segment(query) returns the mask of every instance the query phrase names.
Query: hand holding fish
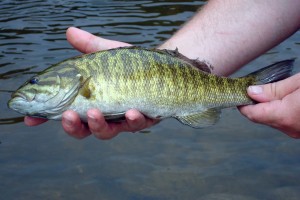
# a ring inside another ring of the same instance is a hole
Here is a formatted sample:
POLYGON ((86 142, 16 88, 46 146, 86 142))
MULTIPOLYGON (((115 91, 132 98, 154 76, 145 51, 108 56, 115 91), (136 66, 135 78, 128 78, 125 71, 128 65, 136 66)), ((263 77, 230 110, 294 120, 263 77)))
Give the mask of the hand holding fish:
MULTIPOLYGON (((137 131, 155 124, 159 120, 149 119, 136 110, 133 109, 126 112, 126 121, 115 123, 107 123, 104 118, 103 114, 98 110, 92 109, 87 112, 88 120, 88 126, 84 123, 81 122, 79 115, 75 112, 70 110, 63 113, 62 119, 63 127, 67 133, 77 138, 84 138, 92 133, 97 137, 103 139, 108 139, 116 136, 119 132, 126 131, 137 131)), ((281 130, 293 137, 299 137, 299 135, 295 135, 295 131, 293 125, 297 124, 292 121, 298 118, 295 117, 291 119, 289 116, 283 116, 285 120, 271 110, 276 108, 277 113, 282 113, 276 104, 276 107, 272 102, 268 104, 260 104, 242 107, 240 111, 251 120, 272 126, 281 130), (265 114, 263 110, 268 109, 268 107, 272 109, 265 114)), ((100 48, 100 50, 105 50, 105 47, 97 47, 96 44, 100 44, 109 45, 111 42, 115 47, 128 45, 129 44, 104 39, 94 36, 86 32, 74 28, 70 28, 67 33, 68 39, 73 46, 83 52, 89 53, 100 48)), ((278 100, 298 88, 295 86, 290 89, 286 89, 289 85, 293 85, 298 76, 297 75, 285 81, 270 84, 258 87, 262 89, 266 86, 267 96, 262 95, 265 93, 257 94, 258 89, 253 91, 249 90, 249 95, 255 100, 259 102, 264 102, 272 100, 278 100), (276 84, 282 87, 275 87, 276 84)), ((24 122, 28 125, 38 125, 46 120, 26 117, 24 122)), ((285 109, 284 104, 281 108, 285 109)))
MULTIPOLYGON (((209 61, 214 67, 212 73, 221 76, 227 76, 289 37, 299 29, 300 13, 298 9, 300 5, 300 1, 296 0, 280 1, 274 2, 270 0, 259 3, 251 1, 229 1, 211 0, 187 23, 160 47, 168 50, 178 48, 182 54, 187 56, 191 59, 200 58, 209 61)), ((299 97, 300 93, 299 89, 299 75, 295 75, 280 82, 261 86, 259 90, 247 90, 250 97, 260 103, 256 105, 245 106, 241 108, 241 112, 251 120, 274 127, 286 133, 292 137, 299 137, 300 128, 297 121, 300 110, 299 97)), ((157 123, 157 120, 149 119, 136 110, 128 110, 125 115, 126 121, 119 123, 107 123, 104 119, 104 115, 97 110, 89 110, 87 114, 88 126, 80 121, 79 115, 73 111, 65 111, 62 116, 63 126, 66 132, 75 137, 79 138, 83 138, 93 133, 99 138, 106 139, 112 138, 122 131, 137 131, 157 123)), ((130 45, 125 43, 103 39, 75 28, 70 28, 67 33, 67 37, 70 43, 78 50, 85 53, 130 45)), ((46 121, 43 119, 35 119, 30 117, 26 117, 24 122, 28 125, 37 125, 46 121)), ((193 120, 195 118, 179 118, 181 122, 193 120)), ((219 113, 210 111, 209 114, 215 116, 219 113)))
POLYGON ((280 130, 285 133, 291 137, 296 138, 300 138, 300 127, 299 120, 300 106, 299 102, 300 96, 300 73, 284 80, 274 83, 258 86, 253 86, 249 87, 248 92, 249 96, 253 99, 260 103, 253 105, 244 106, 240 108, 241 113, 249 119, 254 122, 263 124, 268 125, 275 128, 280 130))
MULTIPOLYGON (((198 94, 201 96, 212 96, 212 99, 201 100, 197 103, 201 104, 204 103, 200 109, 200 113, 191 115, 179 114, 183 111, 176 112, 178 115, 174 117, 185 124, 195 127, 200 127, 214 124, 218 118, 220 112, 219 108, 237 105, 251 104, 252 102, 248 97, 244 96, 244 88, 251 83, 266 83, 282 79, 289 75, 292 68, 292 64, 295 60, 286 60, 271 65, 240 79, 228 79, 207 74, 204 74, 198 70, 192 69, 194 76, 203 77, 198 80, 197 85, 210 85, 211 89, 206 88, 204 94, 198 94), (206 105, 203 101, 208 101, 211 109, 205 110, 206 105), (220 83, 216 86, 214 83, 220 83), (212 87, 214 92, 211 92, 212 87)), ((122 131, 137 131, 152 125, 158 121, 153 118, 149 119, 136 110, 131 109, 125 113, 125 121, 116 123, 109 123, 105 121, 105 117, 98 109, 91 109, 87 111, 87 125, 81 122, 79 114, 70 110, 63 113, 62 118, 63 126, 66 132, 75 137, 79 138, 83 138, 93 133, 97 137, 103 139, 108 139, 113 137, 122 131)), ((67 33, 67 38, 74 47, 86 53, 89 53, 100 48, 94 45, 100 44, 103 39, 103 44, 111 42, 115 45, 129 45, 99 38, 88 33, 75 28, 70 28, 67 33), (81 41, 80 38, 88 38, 81 41)), ((196 83, 188 84, 188 81, 197 77, 190 77, 182 80, 178 77, 176 82, 185 82, 185 87, 193 86, 191 89, 195 87, 196 83)), ((174 52, 153 52, 149 51, 150 54, 154 53, 167 59, 166 57, 173 56, 174 52)), ((34 121, 31 117, 26 117, 25 122, 29 125, 38 124, 45 121, 38 120, 34 121)), ((164 72, 164 76, 159 76, 162 81, 166 78, 168 73, 164 72)), ((171 69, 160 66, 164 71, 171 69)), ((145 51, 141 49, 131 50, 136 51, 145 51)), ((176 88, 180 91, 180 83, 176 88)), ((128 51, 131 49, 124 49, 120 51, 128 51)), ((202 87, 195 89, 200 90, 205 89, 202 87)), ((187 99, 190 93, 185 93, 187 99)), ((52 73, 49 69, 47 73, 52 73)), ((87 96, 81 92, 82 96, 87 96)), ((162 86, 163 82, 158 83, 162 86)), ((105 49, 100 47, 101 51, 105 49)), ((185 73, 183 70, 179 73, 185 73)), ((183 78, 188 76, 187 73, 183 78)), ((170 83, 175 84, 172 80, 170 83)), ((115 75, 109 74, 113 77, 115 75)), ((50 114, 50 119, 52 118, 50 114)))

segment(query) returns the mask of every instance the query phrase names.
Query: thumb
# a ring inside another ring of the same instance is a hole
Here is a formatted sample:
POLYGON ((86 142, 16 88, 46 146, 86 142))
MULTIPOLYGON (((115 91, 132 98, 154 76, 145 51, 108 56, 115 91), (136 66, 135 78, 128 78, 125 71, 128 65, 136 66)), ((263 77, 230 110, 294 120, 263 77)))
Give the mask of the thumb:
POLYGON ((275 100, 280 100, 287 95, 298 89, 300 86, 300 73, 295 75, 281 81, 276 82, 263 85, 258 85, 250 86, 247 88, 247 92, 250 97, 251 98, 256 101, 261 102, 267 102, 275 100))
POLYGON ((89 53, 101 50, 105 50, 113 48, 116 48, 124 46, 131 46, 130 44, 118 41, 111 40, 96 36, 88 32, 74 27, 69 27, 66 33, 66 34, 68 42, 75 48, 81 52, 85 53, 89 53))

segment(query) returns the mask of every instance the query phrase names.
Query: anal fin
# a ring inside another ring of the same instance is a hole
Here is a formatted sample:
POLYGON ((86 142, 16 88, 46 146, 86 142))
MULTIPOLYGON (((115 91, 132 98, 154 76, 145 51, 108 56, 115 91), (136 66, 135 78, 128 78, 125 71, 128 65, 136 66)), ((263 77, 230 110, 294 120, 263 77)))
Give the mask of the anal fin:
POLYGON ((221 110, 217 108, 211 108, 199 113, 195 113, 190 115, 184 116, 176 116, 175 118, 184 124, 190 126, 194 128, 202 128, 214 125, 219 119, 220 118, 221 110))

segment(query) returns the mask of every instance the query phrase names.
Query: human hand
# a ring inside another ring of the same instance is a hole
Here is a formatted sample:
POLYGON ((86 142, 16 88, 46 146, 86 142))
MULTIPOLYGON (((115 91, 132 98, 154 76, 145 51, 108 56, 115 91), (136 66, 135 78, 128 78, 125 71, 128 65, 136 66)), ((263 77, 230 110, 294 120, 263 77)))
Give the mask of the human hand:
POLYGON ((250 86, 248 89, 248 94, 251 98, 260 103, 253 105, 243 106, 239 108, 241 113, 249 119, 254 122, 263 124, 268 125, 277 129, 294 138, 300 138, 300 125, 299 121, 300 111, 300 73, 281 81, 259 86, 250 86))
MULTIPOLYGON (((62 125, 65 131, 70 135, 76 138, 80 139, 88 136, 93 133, 97 138, 102 139, 109 139, 115 137, 118 133, 123 132, 133 132, 138 131, 151 126, 159 121, 147 118, 138 111, 134 109, 127 111, 125 115, 126 120, 122 122, 114 123, 107 123, 104 118, 103 114, 97 109, 91 109, 87 112, 88 120, 88 124, 81 122, 79 116, 76 112, 69 110, 64 112, 62 116, 62 125)), ((83 53, 89 53, 97 51, 104 50, 126 46, 131 46, 130 44, 117 41, 110 40, 95 36, 85 31, 72 27, 71 27, 66 31, 67 39, 72 46, 78 50, 83 53)), ((33 126, 38 125, 47 121, 48 120, 26 116, 24 120, 25 124, 29 126, 33 126)))

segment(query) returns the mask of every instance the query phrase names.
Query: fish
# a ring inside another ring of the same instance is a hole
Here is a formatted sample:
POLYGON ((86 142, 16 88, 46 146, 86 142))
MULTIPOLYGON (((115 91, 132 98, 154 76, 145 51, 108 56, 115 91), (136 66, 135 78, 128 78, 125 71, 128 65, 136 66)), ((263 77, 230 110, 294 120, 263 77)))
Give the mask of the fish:
POLYGON ((196 59, 190 59, 179 53, 178 49, 172 50, 162 50, 137 47, 122 47, 78 56, 64 60, 34 75, 14 92, 8 102, 8 107, 24 115, 41 118, 60 120, 64 111, 73 110, 78 113, 82 121, 87 122, 87 109, 96 108, 102 112, 106 120, 115 122, 124 120, 125 112, 130 109, 136 109, 149 118, 156 119, 175 118, 184 124, 194 128, 204 128, 215 124, 220 119, 221 109, 226 108, 257 103, 247 95, 247 88, 251 85, 265 84, 281 80, 291 76, 295 59, 289 59, 277 62, 245 76, 236 78, 217 76, 212 73, 213 67, 207 62, 196 59))

